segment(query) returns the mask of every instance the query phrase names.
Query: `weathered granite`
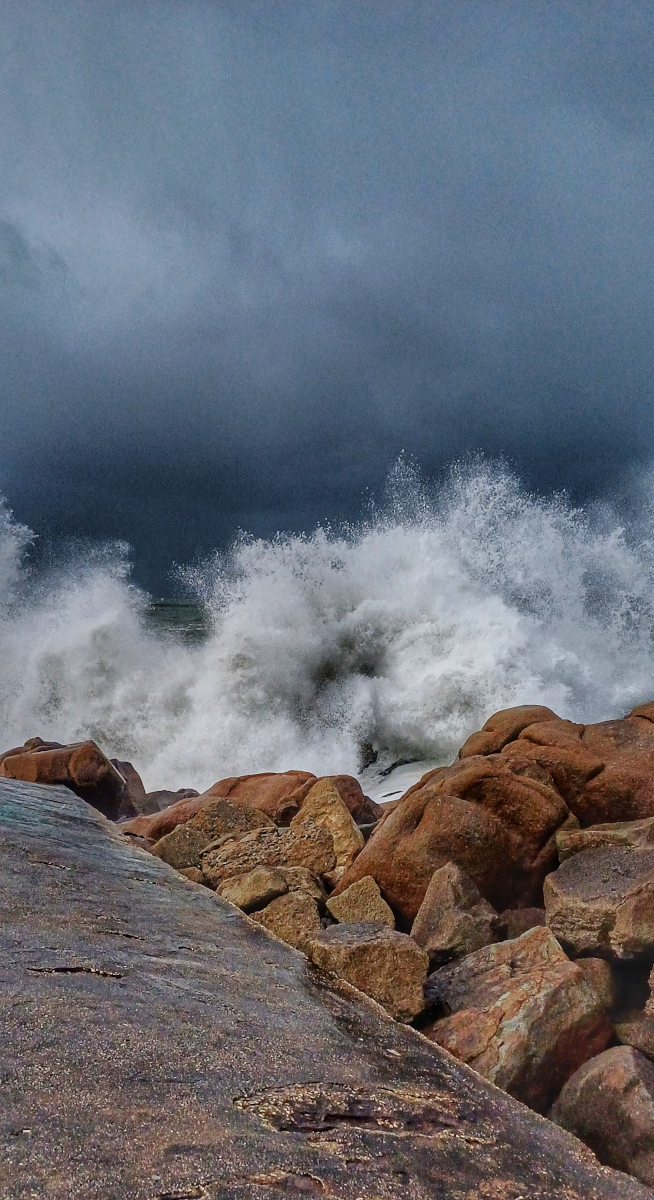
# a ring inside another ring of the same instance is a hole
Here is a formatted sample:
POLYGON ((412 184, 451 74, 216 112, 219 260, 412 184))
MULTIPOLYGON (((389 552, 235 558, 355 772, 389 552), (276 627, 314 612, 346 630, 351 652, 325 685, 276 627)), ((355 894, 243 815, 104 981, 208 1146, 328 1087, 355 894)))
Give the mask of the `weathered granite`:
POLYGON ((649 1200, 648 1188, 602 1167, 578 1141, 501 1093, 411 1029, 395 1023, 347 985, 325 979, 302 955, 276 940, 233 907, 145 852, 132 847, 104 818, 65 789, 2 781, 0 785, 0 991, 2 1104, 0 1112, 0 1194, 3 1200, 47 1196, 49 1200, 265 1200, 299 1194, 344 1200, 429 1200, 453 1196, 541 1200, 649 1200))

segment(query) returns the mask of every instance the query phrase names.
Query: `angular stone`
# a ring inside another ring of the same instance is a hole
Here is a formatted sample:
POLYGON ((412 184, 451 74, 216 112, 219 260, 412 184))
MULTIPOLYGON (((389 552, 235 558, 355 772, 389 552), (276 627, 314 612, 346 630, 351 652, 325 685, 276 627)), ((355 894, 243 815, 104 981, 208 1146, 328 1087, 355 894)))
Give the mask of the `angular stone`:
POLYGON ((207 839, 207 843, 228 834, 240 835, 259 828, 274 828, 274 822, 264 813, 224 799, 219 799, 204 805, 187 823, 188 827, 205 835, 207 839))
POLYGON ((152 848, 151 853, 178 870, 184 868, 195 867, 199 868, 201 855, 208 842, 208 838, 201 832, 186 824, 178 826, 158 840, 152 848))
POLYGON ((324 911, 325 902, 327 893, 321 879, 305 867, 281 867, 279 871, 287 885, 288 892, 301 891, 312 897, 317 901, 320 911, 324 911))
POLYGON ((314 963, 325 970, 332 971, 378 1002, 398 1021, 409 1021, 424 1009, 423 984, 428 970, 428 955, 409 937, 389 928, 380 922, 360 922, 349 924, 340 924, 322 931, 309 942, 307 952, 314 963))
MULTIPOLYGON (((181 824, 190 823, 195 817, 199 818, 194 827, 207 833, 209 841, 228 832, 242 832, 267 825, 272 827, 274 823, 266 814, 237 803, 205 794, 201 796, 185 788, 182 793, 165 793, 175 799, 167 807, 159 806, 162 810, 154 813, 150 816, 139 816, 121 826, 123 832, 138 834, 155 841, 167 834, 181 824)), ((162 797, 164 793, 159 792, 148 795, 162 797)))
POLYGON ((613 845, 581 852, 568 859, 544 881, 544 895, 548 926, 565 947, 574 955, 593 953, 621 959, 636 957, 654 951, 654 849, 634 849, 613 845))
POLYGON ((314 874, 321 874, 332 869, 335 864, 333 840, 329 832, 306 821, 299 830, 279 830, 275 827, 264 827, 226 843, 217 850, 209 850, 203 854, 201 861, 202 870, 214 888, 231 876, 245 873, 259 865, 275 867, 298 866, 306 867, 314 874))
POLYGON ((498 910, 541 902, 543 877, 558 863, 554 834, 569 817, 568 809, 547 773, 525 757, 509 760, 499 756, 468 758, 426 774, 381 820, 380 824, 335 889, 337 894, 365 875, 372 875, 392 909, 409 923, 415 919, 434 871, 450 862, 454 862, 470 876, 483 896, 498 910))
POLYGON ((248 872, 228 878, 222 882, 216 890, 221 897, 248 913, 265 906, 278 897, 284 895, 288 890, 288 886, 281 872, 271 867, 259 866, 248 872))
POLYGON ((336 861, 334 870, 342 875, 352 863, 364 845, 364 837, 349 812, 338 791, 329 778, 325 778, 318 781, 309 791, 299 812, 290 823, 290 830, 298 831, 309 821, 326 830, 332 835, 336 861))
POLYGON ((654 1064, 632 1047, 623 1045, 606 1050, 583 1065, 567 1082, 550 1113, 550 1119, 579 1138, 592 1149, 602 1163, 628 1173, 650 1187, 654 1187, 654 1064))
POLYGON ((482 897, 472 880, 454 863, 449 863, 434 872, 423 901, 411 929, 411 936, 429 955, 431 968, 467 954, 499 940, 494 923, 497 919, 497 912, 482 897))
POLYGON ((556 838, 559 860, 562 863, 575 854, 591 849, 612 845, 628 847, 645 848, 654 846, 654 817, 636 821, 625 821, 600 824, 577 830, 561 830, 556 834, 556 838))
POLYGON ((308 940, 321 929, 320 916, 316 900, 305 892, 295 891, 278 897, 260 911, 252 914, 252 919, 257 921, 282 940, 297 949, 305 951, 308 940))
POLYGON ((331 897, 327 902, 327 908, 331 915, 340 923, 379 922, 393 929, 395 928, 394 914, 382 896, 378 886, 372 876, 365 876, 336 897, 331 897))
POLYGON ((542 1113, 546 1111, 568 1077, 585 1061, 603 1049, 614 1032, 604 1009, 606 993, 603 984, 598 991, 594 978, 568 959, 549 929, 534 928, 515 940, 485 947, 436 971, 426 982, 425 995, 443 1015, 421 1031, 505 1091, 542 1113))

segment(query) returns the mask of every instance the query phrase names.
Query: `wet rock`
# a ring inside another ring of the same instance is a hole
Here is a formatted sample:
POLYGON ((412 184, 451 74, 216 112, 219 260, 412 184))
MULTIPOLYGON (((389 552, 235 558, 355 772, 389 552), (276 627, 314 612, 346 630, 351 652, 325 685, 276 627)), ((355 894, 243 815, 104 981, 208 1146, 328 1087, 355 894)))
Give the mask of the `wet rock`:
POLYGON ((654 1186, 654 1064, 632 1047, 623 1045, 606 1050, 583 1065, 567 1082, 549 1115, 553 1121, 579 1138, 592 1149, 602 1163, 627 1173, 649 1186, 654 1186))
POLYGON ((327 910, 340 923, 378 922, 395 929, 395 920, 393 912, 381 895, 378 885, 371 876, 366 876, 353 884, 338 896, 330 898, 327 902, 327 910))
POLYGON ((544 891, 548 927, 572 954, 596 953, 620 959, 636 957, 654 951, 654 849, 634 849, 613 845, 579 853, 568 859, 545 880, 544 891))
POLYGON ((243 874, 257 866, 285 867, 290 866, 304 867, 317 876, 333 869, 335 862, 332 836, 328 831, 309 822, 305 822, 299 830, 279 830, 275 827, 263 827, 237 839, 228 841, 217 850, 209 850, 204 853, 201 860, 202 870, 214 888, 226 879, 237 874, 243 874))
POLYGON ((321 929, 321 921, 317 901, 305 892, 295 891, 278 897, 270 903, 261 911, 252 914, 252 919, 257 921, 282 940, 297 949, 305 951, 309 940, 321 929))
POLYGON ((474 951, 499 939, 494 924, 498 914, 481 896, 473 881, 455 863, 449 863, 434 872, 421 906, 411 929, 411 936, 429 955, 431 968, 474 951))
POLYGON ((300 831, 308 821, 327 830, 332 836, 336 862, 331 874, 339 879, 351 864, 364 846, 364 838, 334 785, 329 778, 325 778, 315 783, 308 793, 299 812, 290 823, 290 830, 300 831))
POLYGON ((507 909, 498 916, 495 927, 508 940, 513 940, 529 930, 536 927, 546 926, 546 913, 544 908, 531 907, 519 909, 507 909))
POLYGON ((117 819, 128 819, 137 815, 154 811, 149 805, 144 785, 139 774, 131 762, 118 760, 114 758, 109 760, 118 771, 125 783, 125 794, 120 806, 117 819))
POLYGON ((285 879, 281 872, 271 867, 259 866, 244 874, 228 878, 216 889, 219 895, 244 911, 249 912, 262 908, 278 897, 283 895, 289 890, 285 879))
POLYGON ((576 854, 587 850, 612 845, 641 848, 654 847, 654 817, 638 821, 624 821, 600 824, 581 830, 563 830, 557 833, 556 837, 559 859, 561 863, 576 854))
POLYGON ((499 755, 490 758, 474 757, 428 773, 382 819, 379 826, 335 889, 337 894, 365 875, 372 875, 394 911, 410 923, 415 919, 434 871, 453 861, 469 875, 483 896, 498 910, 540 902, 543 877, 556 867, 558 860, 554 835, 570 814, 548 775, 535 764, 516 758, 510 762, 499 755))
POLYGON ((424 1009, 423 985, 428 967, 428 955, 409 937, 389 928, 380 922, 361 922, 350 924, 339 924, 323 930, 308 943, 307 952, 317 966, 335 973, 382 1005, 397 1021, 409 1021, 424 1009))
POLYGON ((606 993, 605 983, 569 960, 548 928, 534 928, 517 939, 488 946, 442 968, 429 977, 424 989, 426 997, 442 1015, 421 1030, 424 1034, 504 1090, 540 1112, 545 1112, 567 1079, 584 1061, 603 1050, 614 1032, 605 1011, 606 993))
POLYGON ((581 725, 560 719, 550 711, 524 707, 506 710, 493 715, 480 733, 472 735, 459 753, 463 759, 471 755, 501 753, 506 757, 528 758, 548 772, 570 808, 584 827, 606 822, 632 821, 654 816, 654 703, 635 708, 626 718, 589 725, 581 725))
POLYGON ((116 820, 127 797, 127 786, 120 773, 93 740, 63 746, 57 743, 47 743, 37 737, 28 740, 23 747, 14 748, 0 756, 0 777, 44 784, 63 784, 111 820, 116 820))
POLYGON ((168 834, 159 839, 152 847, 152 853, 176 869, 199 868, 201 855, 208 842, 208 838, 201 832, 186 824, 178 826, 168 834))

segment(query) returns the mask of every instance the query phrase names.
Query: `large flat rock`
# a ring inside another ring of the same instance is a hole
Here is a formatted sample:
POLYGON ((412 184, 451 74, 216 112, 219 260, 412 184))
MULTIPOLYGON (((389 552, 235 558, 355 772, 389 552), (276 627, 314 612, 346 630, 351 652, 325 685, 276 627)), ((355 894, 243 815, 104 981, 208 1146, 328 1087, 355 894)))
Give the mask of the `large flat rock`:
POLYGON ((599 1167, 589 1151, 568 1134, 522 1107, 407 1027, 395 1024, 369 1000, 321 975, 307 960, 211 893, 187 881, 158 859, 128 845, 106 820, 65 789, 0 782, 0 975, 2 991, 0 1196, 57 1200, 220 1200, 310 1195, 341 1200, 424 1200, 436 1198, 609 1200, 652 1197, 653 1193, 625 1176, 599 1167))

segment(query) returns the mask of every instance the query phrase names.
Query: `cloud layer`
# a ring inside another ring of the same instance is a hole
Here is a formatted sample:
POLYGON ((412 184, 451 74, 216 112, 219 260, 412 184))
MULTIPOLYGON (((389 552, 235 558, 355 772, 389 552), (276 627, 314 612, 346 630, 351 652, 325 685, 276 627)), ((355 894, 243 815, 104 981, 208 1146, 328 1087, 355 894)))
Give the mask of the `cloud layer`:
POLYGON ((648 3, 424 3, 206 1, 25 4, 7 0, 0 10, 0 394, 3 416, 0 481, 21 520, 56 534, 125 538, 134 545, 139 576, 162 591, 165 567, 227 539, 239 525, 261 534, 357 515, 366 489, 378 489, 390 464, 403 448, 430 474, 469 450, 508 456, 536 488, 568 487, 580 496, 608 490, 635 463, 651 458, 654 285, 653 9, 648 3))

